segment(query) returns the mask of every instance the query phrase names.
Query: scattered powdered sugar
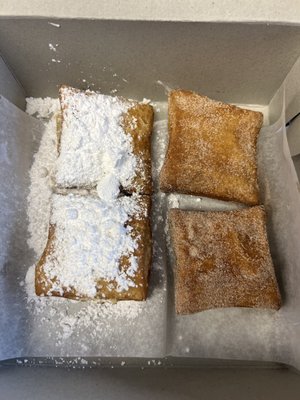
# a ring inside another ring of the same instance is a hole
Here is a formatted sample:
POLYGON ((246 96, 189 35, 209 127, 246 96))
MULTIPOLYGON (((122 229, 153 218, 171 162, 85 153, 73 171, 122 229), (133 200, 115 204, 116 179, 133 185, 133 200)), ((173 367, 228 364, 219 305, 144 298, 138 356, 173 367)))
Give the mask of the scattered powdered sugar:
POLYGON ((38 118, 49 118, 60 110, 60 108, 59 99, 47 97, 43 99, 39 98, 28 97, 30 98, 26 98, 26 112, 30 115, 36 116, 38 118))
MULTIPOLYGON (((68 88, 62 88, 63 121, 60 148, 60 154, 57 161, 55 177, 58 186, 65 187, 94 187, 103 181, 114 182, 118 181, 121 186, 126 187, 130 184, 135 175, 137 164, 137 160, 132 151, 132 137, 126 134, 122 126, 122 117, 133 104, 118 98, 99 94, 94 92, 78 92, 68 88)), ((112 189, 111 194, 116 197, 116 191, 112 189)), ((97 192, 102 196, 102 189, 97 192)))
MULTIPOLYGON (((40 257, 45 247, 47 239, 50 213, 50 199, 52 192, 52 184, 51 177, 57 156, 56 143, 56 125, 55 118, 52 118, 47 124, 42 138, 38 152, 34 155, 34 161, 30 171, 31 184, 28 199, 28 208, 27 210, 29 223, 28 226, 29 236, 28 243, 29 247, 33 249, 38 257, 40 257)), ((47 114, 46 107, 50 104, 47 97, 44 105, 42 99, 34 99, 38 102, 29 101, 29 103, 41 104, 42 106, 39 112, 47 114)))
POLYGON ((101 177, 103 178, 99 180, 97 184, 97 193, 99 197, 100 198, 106 201, 108 201, 111 199, 116 199, 119 193, 119 182, 118 178, 114 175, 108 175, 101 177))
POLYGON ((163 165, 168 144, 167 120, 163 120, 161 121, 156 121, 154 124, 153 140, 155 144, 153 147, 152 156, 152 170, 153 178, 158 185, 159 174, 163 165))
POLYGON ((60 24, 52 22, 48 22, 48 24, 56 28, 60 28, 62 26, 60 24))
POLYGON ((135 117, 133 117, 130 122, 130 128, 133 130, 137 128, 137 118, 135 117))
POLYGON ((145 302, 123 301, 115 303, 107 301, 95 300, 82 302, 56 297, 36 297, 34 284, 35 268, 34 265, 29 268, 25 279, 28 307, 39 322, 39 326, 50 339, 55 335, 55 347, 68 346, 70 338, 76 336, 84 355, 92 343, 85 342, 101 338, 108 341, 113 333, 115 321, 119 319, 125 318, 128 323, 134 322, 145 308, 145 302), (54 332, 52 332, 53 326, 51 322, 52 320, 56 322, 54 332), (82 332, 82 336, 78 339, 78 332, 82 332))
POLYGON ((171 193, 168 197, 169 207, 172 208, 179 208, 179 200, 177 195, 176 197, 176 194, 171 193))
POLYGON ((47 258, 43 268, 48 280, 54 280, 58 276, 59 284, 53 286, 54 291, 61 291, 62 287, 73 288, 79 295, 94 297, 97 292, 97 280, 102 279, 116 281, 118 291, 128 290, 129 287, 135 285, 129 275, 134 276, 138 267, 136 259, 133 254, 137 246, 137 241, 130 236, 131 226, 126 224, 130 216, 134 215, 139 208, 137 196, 119 198, 113 202, 105 202, 97 197, 73 195, 75 194, 63 195, 53 194, 52 199, 52 210, 50 222, 55 228, 54 250, 47 258), (122 255, 130 256, 130 274, 120 271, 119 264, 122 255))
POLYGON ((34 300, 35 298, 38 299, 35 292, 35 265, 31 265, 33 266, 30 266, 26 274, 25 281, 25 285, 26 289, 27 297, 28 302, 34 300))
POLYGON ((49 50, 56 52, 57 51, 56 46, 57 48, 57 43, 55 46, 51 43, 49 43, 48 46, 49 46, 49 50))

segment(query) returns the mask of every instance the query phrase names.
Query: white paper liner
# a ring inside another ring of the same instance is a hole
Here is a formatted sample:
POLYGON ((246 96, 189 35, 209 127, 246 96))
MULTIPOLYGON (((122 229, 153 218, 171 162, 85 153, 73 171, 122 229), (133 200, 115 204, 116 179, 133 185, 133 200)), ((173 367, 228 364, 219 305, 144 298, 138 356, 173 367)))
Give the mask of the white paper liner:
MULTIPOLYGON (((299 255, 300 221, 300 203, 299 186, 289 152, 282 118, 274 125, 262 129, 259 142, 259 167, 262 198, 268 214, 268 232, 272 254, 283 298, 283 307, 278 311, 239 309, 216 309, 188 316, 175 316, 173 304, 172 281, 172 261, 167 262, 167 253, 165 244, 168 239, 165 223, 167 208, 174 207, 213 210, 231 209, 242 206, 236 204, 178 194, 168 195, 158 192, 153 197, 153 234, 155 238, 153 272, 151 276, 149 299, 138 307, 131 302, 121 302, 116 305, 94 302, 79 302, 62 299, 28 298, 23 284, 27 270, 36 260, 26 243, 26 200, 29 184, 28 173, 37 142, 43 132, 41 122, 28 116, 1 98, 0 104, 1 134, 2 146, 1 157, 1 228, 0 232, 2 245, 0 272, 0 360, 18 357, 122 357, 149 357, 180 356, 243 360, 280 361, 300 368, 300 289, 300 259, 299 255), (167 266, 169 273, 167 300, 167 266)), ((167 144, 167 120, 158 121, 154 125, 153 146, 153 173, 156 192, 158 188, 158 174, 162 165, 167 144)), ((33 283, 33 274, 26 277, 33 283)))

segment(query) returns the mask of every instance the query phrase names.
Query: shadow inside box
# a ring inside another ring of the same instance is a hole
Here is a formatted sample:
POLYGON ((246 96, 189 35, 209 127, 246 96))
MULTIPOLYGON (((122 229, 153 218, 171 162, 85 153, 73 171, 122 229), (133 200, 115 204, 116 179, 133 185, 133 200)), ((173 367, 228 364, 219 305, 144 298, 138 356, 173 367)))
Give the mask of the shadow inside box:
POLYGON ((157 290, 161 290, 164 286, 164 275, 162 272, 162 270, 158 269, 152 267, 150 271, 149 272, 149 282, 148 293, 146 301, 149 299, 151 299, 154 294, 155 291, 157 290))

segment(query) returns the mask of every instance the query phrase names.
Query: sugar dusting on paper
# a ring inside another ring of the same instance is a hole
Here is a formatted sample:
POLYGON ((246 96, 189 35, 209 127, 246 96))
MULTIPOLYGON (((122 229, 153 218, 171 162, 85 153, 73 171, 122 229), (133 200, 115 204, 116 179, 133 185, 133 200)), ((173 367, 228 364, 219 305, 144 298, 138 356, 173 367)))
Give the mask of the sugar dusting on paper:
MULTIPOLYGON (((55 120, 53 117, 47 124, 44 134, 42 138, 38 152, 34 155, 34 161, 30 173, 31 184, 28 199, 28 219, 29 223, 28 227, 29 231, 29 236, 28 243, 29 247, 33 249, 38 257, 40 257, 45 247, 47 241, 50 212, 50 199, 52 192, 52 182, 51 177, 57 155, 56 144, 56 137, 55 133, 56 125, 55 120)), ((42 108, 39 115, 45 115, 45 110, 42 108)))
POLYGON ((48 24, 56 28, 60 28, 62 26, 60 24, 52 22, 48 22, 48 24))
POLYGON ((28 307, 35 315, 40 320, 40 324, 48 328, 51 317, 55 317, 55 320, 59 322, 54 332, 47 332, 51 336, 56 335, 55 346, 60 347, 71 337, 77 336, 78 331, 83 331, 83 337, 76 340, 82 341, 80 345, 84 354, 85 341, 89 339, 89 334, 91 334, 93 339, 100 337, 104 340, 108 340, 112 334, 113 324, 110 328, 110 324, 118 318, 124 318, 129 322, 138 317, 142 309, 139 302, 129 301, 124 301, 114 304, 110 302, 105 302, 97 300, 81 302, 55 297, 36 297, 34 284, 35 270, 34 264, 28 270, 25 281, 26 289, 28 297, 28 307))
POLYGON ((59 111, 60 107, 59 100, 54 98, 47 97, 42 99, 41 98, 37 98, 29 97, 30 98, 26 98, 26 111, 29 115, 34 116, 35 116, 40 119, 49 118, 59 111))

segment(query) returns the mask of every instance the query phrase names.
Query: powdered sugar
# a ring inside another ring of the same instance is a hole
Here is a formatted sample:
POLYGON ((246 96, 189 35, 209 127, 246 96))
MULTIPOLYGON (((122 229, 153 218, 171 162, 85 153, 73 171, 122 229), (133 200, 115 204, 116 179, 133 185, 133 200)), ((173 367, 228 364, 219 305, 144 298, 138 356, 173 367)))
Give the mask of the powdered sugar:
POLYGON ((104 176, 98 181, 97 186, 97 193, 99 197, 100 198, 104 200, 108 201, 111 199, 116 199, 119 193, 119 182, 118 178, 114 175, 105 175, 107 176, 104 176))
POLYGON ((154 123, 154 127, 153 138, 156 144, 157 145, 153 148, 152 163, 152 167, 153 179, 158 187, 158 183, 159 175, 160 171, 164 162, 165 156, 167 149, 168 144, 167 125, 167 120, 159 120, 154 123))
POLYGON ((59 100, 54 98, 47 97, 43 99, 39 98, 28 97, 30 98, 26 98, 26 111, 29 115, 33 115, 37 117, 38 118, 48 118, 52 115, 58 112, 60 108, 59 100))
MULTIPOLYGON (((122 117, 133 104, 115 97, 107 96, 90 91, 83 93, 66 87, 62 89, 63 122, 59 156, 57 162, 55 177, 57 184, 62 187, 95 187, 105 179, 118 181, 121 186, 125 187, 129 185, 134 177, 137 165, 137 161, 132 151, 132 141, 131 136, 127 135, 122 126, 122 117)), ((114 189, 111 194, 116 194, 114 189)))
POLYGON ((170 193, 168 197, 169 207, 172 208, 179 208, 179 199, 177 195, 176 197, 176 194, 171 193, 171 195, 170 193))
POLYGON ((52 22, 48 22, 48 24, 54 27, 59 28, 61 27, 61 25, 57 23, 52 22))
MULTIPOLYGON (((30 190, 28 198, 28 221, 29 219, 28 230, 30 235, 28 241, 29 247, 33 249, 38 257, 40 257, 45 247, 47 241, 50 212, 50 199, 52 192, 52 182, 51 177, 57 156, 55 131, 56 127, 55 118, 52 118, 47 124, 44 134, 42 137, 38 153, 35 154, 33 164, 30 171, 30 177, 31 181, 30 190)), ((47 105, 50 105, 47 97, 44 105, 40 98, 35 101, 29 100, 29 104, 42 105, 40 110, 37 108, 35 112, 39 110, 38 114, 49 115, 51 111, 46 111, 47 105)))
POLYGON ((49 50, 52 50, 50 51, 56 52, 57 50, 58 44, 52 45, 54 44, 50 43, 47 45, 49 46, 49 50))
POLYGON ((123 317, 129 322, 134 321, 139 315, 144 308, 144 303, 139 302, 125 301, 116 303, 97 301, 95 300, 82 303, 76 301, 63 299, 56 297, 36 297, 34 284, 35 266, 33 265, 28 270, 25 280, 28 303, 28 306, 39 321, 39 326, 45 329, 46 334, 50 337, 54 334, 56 337, 55 346, 59 347, 67 344, 70 337, 74 337, 75 332, 86 330, 81 339, 82 354, 85 354, 91 344, 86 345, 84 341, 94 339, 100 336, 109 338, 112 333, 110 325, 116 320, 123 317), (54 318, 57 321, 56 332, 49 332, 49 325, 54 318))
POLYGON ((130 216, 134 215, 138 208, 137 195, 129 198, 120 198, 112 203, 108 203, 98 198, 70 194, 68 195, 52 195, 52 210, 50 223, 55 226, 54 250, 47 258, 43 268, 48 280, 54 281, 58 277, 59 283, 53 286, 53 291, 62 291, 62 287, 73 288, 78 295, 93 297, 97 294, 97 280, 102 279, 116 282, 118 291, 128 290, 129 286, 136 286, 129 275, 134 276, 138 266, 136 259, 133 255, 138 243, 130 236, 131 226, 125 226, 130 216), (118 266, 122 255, 130 256, 130 273, 125 274, 118 266))

